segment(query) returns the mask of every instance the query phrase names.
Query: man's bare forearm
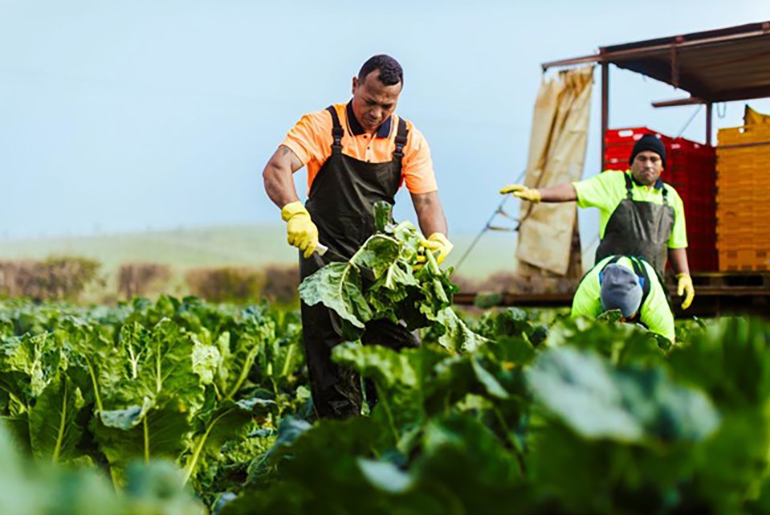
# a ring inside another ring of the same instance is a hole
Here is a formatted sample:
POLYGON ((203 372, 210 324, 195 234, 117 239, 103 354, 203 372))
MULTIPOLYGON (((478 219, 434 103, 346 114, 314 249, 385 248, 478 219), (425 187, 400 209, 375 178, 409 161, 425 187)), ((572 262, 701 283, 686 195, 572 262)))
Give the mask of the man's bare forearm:
POLYGON ((423 194, 411 194, 412 199, 420 228, 425 237, 438 232, 448 237, 448 225, 438 193, 437 191, 423 194))
POLYGON ((270 159, 262 172, 265 191, 269 197, 279 208, 283 208, 287 204, 300 200, 294 184, 293 173, 303 166, 297 157, 288 147, 280 146, 270 159))
POLYGON ((676 249, 668 249, 668 257, 671 262, 675 274, 690 274, 686 250, 685 248, 678 248, 676 249))
POLYGON ((539 190, 541 197, 541 202, 553 202, 553 203, 574 201, 577 200, 577 193, 572 183, 566 183, 537 190, 539 190))

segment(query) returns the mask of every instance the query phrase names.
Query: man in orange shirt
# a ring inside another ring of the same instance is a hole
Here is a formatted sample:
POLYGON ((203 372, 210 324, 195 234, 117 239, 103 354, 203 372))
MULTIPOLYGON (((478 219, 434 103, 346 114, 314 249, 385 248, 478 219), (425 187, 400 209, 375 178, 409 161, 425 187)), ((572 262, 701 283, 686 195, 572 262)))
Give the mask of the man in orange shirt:
MULTIPOLYGON (((300 249, 300 276, 304 279, 325 264, 314 251, 320 241, 336 254, 349 258, 374 231, 373 204, 379 200, 395 204, 395 195, 403 183, 409 189, 422 233, 430 236, 422 243, 427 251, 435 252, 440 263, 453 248, 447 237, 447 223, 440 200, 428 145, 421 133, 409 122, 394 114, 403 85, 403 71, 397 60, 385 55, 377 55, 367 61, 352 82, 353 100, 305 116, 293 127, 265 167, 263 177, 267 194, 281 210, 282 219, 287 222, 288 243, 300 249), (295 189, 292 174, 303 167, 307 167, 309 190, 307 203, 303 206, 295 189)), ((353 372, 331 362, 331 349, 341 341, 336 314, 321 305, 309 306, 302 303, 303 334, 314 403, 319 416, 342 418, 360 413, 362 398, 359 379, 353 372)), ((379 344, 398 349, 418 345, 404 325, 380 320, 368 325, 362 338, 364 344, 379 344)))

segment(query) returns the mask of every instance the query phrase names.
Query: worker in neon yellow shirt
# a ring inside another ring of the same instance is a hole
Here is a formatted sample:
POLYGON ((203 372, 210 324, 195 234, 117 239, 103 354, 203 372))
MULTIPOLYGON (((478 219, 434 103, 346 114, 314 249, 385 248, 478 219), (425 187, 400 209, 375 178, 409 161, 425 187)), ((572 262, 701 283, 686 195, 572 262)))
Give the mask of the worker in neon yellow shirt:
POLYGON ((626 256, 608 256, 599 262, 583 278, 573 299, 571 317, 587 316, 593 318, 606 311, 617 309, 621 311, 623 317, 620 321, 641 324, 652 332, 662 335, 673 342, 675 338, 674 317, 667 300, 665 291, 653 267, 643 259, 626 256))
POLYGON ((662 182, 660 177, 665 165, 666 154, 664 144, 655 135, 644 135, 634 146, 629 162, 630 169, 625 172, 607 171, 591 178, 573 183, 567 183, 538 190, 518 184, 508 185, 500 191, 504 194, 511 193, 518 198, 535 203, 542 202, 562 202, 577 201, 579 207, 597 207, 600 211, 600 243, 596 255, 597 262, 610 255, 628 255, 644 257, 662 277, 669 258, 678 280, 678 296, 686 295, 681 308, 688 309, 696 293, 690 275, 686 251, 687 243, 685 219, 682 200, 673 187, 662 182))

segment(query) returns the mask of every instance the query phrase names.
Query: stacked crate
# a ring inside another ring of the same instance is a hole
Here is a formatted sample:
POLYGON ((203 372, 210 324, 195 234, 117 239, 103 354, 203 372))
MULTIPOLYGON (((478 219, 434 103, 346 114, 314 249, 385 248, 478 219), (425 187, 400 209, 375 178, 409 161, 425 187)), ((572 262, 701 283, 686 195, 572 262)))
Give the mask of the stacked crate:
POLYGON ((765 271, 770 269, 770 231, 767 226, 770 215, 770 188, 767 175, 770 164, 770 125, 759 124, 742 127, 721 129, 718 133, 717 162, 718 177, 717 214, 717 245, 719 252, 719 271, 765 271))
POLYGON ((661 177, 663 181, 673 186, 682 199, 684 205, 688 242, 688 259, 691 271, 713 271, 717 269, 718 257, 716 243, 716 161, 714 147, 705 145, 682 138, 672 138, 643 127, 608 130, 605 135, 605 169, 628 171, 630 157, 634 144, 645 134, 654 134, 663 141, 667 152, 666 167, 661 177))

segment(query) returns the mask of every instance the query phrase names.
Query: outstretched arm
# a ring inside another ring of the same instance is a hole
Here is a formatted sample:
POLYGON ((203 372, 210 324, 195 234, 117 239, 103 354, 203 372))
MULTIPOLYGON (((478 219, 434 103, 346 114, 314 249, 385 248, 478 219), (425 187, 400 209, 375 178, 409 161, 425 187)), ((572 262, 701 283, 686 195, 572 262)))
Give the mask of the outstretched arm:
POLYGON ((539 190, 541 195, 541 201, 546 202, 568 202, 577 200, 577 193, 572 183, 566 183, 546 188, 539 190))
POLYGON ((572 183, 565 183, 541 189, 528 188, 520 184, 512 184, 501 189, 501 193, 505 194, 510 193, 520 199, 536 203, 541 202, 551 202, 556 203, 573 201, 577 200, 577 193, 572 183))

